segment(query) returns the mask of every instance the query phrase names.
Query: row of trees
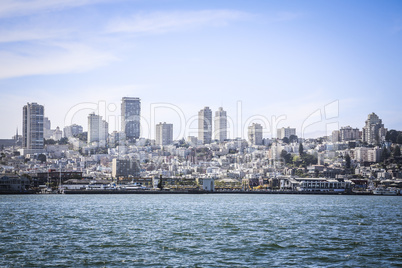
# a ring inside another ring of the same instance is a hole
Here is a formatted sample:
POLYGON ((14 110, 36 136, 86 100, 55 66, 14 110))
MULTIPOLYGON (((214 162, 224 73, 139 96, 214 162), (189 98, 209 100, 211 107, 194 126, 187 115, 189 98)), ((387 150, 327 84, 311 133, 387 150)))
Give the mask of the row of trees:
POLYGON ((52 139, 44 139, 44 144, 47 145, 53 145, 57 144, 60 145, 64 145, 68 144, 68 138, 64 137, 62 138, 58 141, 56 141, 52 139))
POLYGON ((392 129, 392 130, 387 131, 385 139, 387 140, 385 141, 389 141, 393 143, 402 144, 402 131, 397 131, 392 129))

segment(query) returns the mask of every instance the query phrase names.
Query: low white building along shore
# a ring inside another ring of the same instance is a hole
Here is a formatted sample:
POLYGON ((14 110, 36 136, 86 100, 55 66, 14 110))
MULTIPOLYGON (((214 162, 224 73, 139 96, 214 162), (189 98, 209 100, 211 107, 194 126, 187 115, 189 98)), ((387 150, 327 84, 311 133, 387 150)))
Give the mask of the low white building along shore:
POLYGON ((290 177, 286 178, 280 178, 280 191, 288 191, 311 192, 336 192, 340 193, 347 192, 351 190, 353 182, 349 180, 337 179, 315 178, 296 178, 290 177))

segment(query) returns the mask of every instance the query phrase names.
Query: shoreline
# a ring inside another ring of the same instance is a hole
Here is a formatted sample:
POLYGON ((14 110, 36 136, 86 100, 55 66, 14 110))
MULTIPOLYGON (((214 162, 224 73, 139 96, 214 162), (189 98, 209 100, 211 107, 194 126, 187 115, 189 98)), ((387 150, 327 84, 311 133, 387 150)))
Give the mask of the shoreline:
MULTIPOLYGON (((212 191, 214 192, 206 191, 164 191, 142 190, 123 191, 119 190, 66 190, 62 193, 42 193, 30 191, 28 192, 19 192, 15 191, 9 192, 0 192, 0 195, 21 195, 32 194, 47 195, 70 194, 68 195, 75 194, 95 195, 100 194, 144 194, 148 195, 169 194, 193 194, 197 195, 202 194, 252 194, 265 195, 263 194, 276 195, 288 194, 295 195, 351 195, 366 196, 370 195, 377 196, 371 192, 318 192, 285 191, 212 191)), ((397 194, 398 195, 376 195, 379 196, 402 196, 397 194)))

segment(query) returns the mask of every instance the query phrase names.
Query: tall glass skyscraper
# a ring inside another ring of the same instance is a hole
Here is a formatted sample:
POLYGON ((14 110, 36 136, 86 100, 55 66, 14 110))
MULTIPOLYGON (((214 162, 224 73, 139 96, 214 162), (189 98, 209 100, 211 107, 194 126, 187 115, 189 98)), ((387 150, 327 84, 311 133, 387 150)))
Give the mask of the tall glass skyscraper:
POLYGON ((27 149, 43 149, 44 147, 44 106, 36 103, 27 103, 23 108, 23 147, 27 149))
POLYGON ((122 119, 121 128, 123 132, 125 132, 127 139, 138 139, 140 136, 140 118, 141 106, 141 102, 139 98, 123 97, 121 105, 121 113, 122 119))

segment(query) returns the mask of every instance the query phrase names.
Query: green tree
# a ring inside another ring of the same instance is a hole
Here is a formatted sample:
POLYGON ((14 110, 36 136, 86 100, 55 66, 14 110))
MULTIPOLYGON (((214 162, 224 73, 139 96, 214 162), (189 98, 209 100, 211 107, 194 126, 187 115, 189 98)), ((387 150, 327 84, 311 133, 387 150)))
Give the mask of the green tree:
POLYGON ((289 144, 289 138, 285 137, 281 140, 285 143, 288 144, 289 144))
POLYGON ((82 141, 87 142, 87 136, 88 132, 84 132, 80 133, 74 136, 77 138, 82 141))
POLYGON ((46 157, 47 156, 43 154, 39 154, 37 158, 37 159, 43 163, 45 163, 47 159, 46 157))
POLYGON ((52 145, 56 144, 56 141, 52 139, 44 139, 44 144, 46 145, 49 144, 47 145, 52 145))
POLYGON ((300 157, 302 158, 303 166, 307 166, 315 164, 317 164, 318 160, 316 159, 318 158, 310 154, 304 154, 300 157))
POLYGON ((298 140, 298 136, 296 135, 290 135, 289 140, 290 143, 297 142, 298 140))
POLYGON ((397 157, 401 156, 401 153, 400 148, 397 144, 397 147, 396 145, 393 152, 393 156, 395 157, 397 157))
POLYGON ((350 154, 346 154, 345 158, 346 164, 346 168, 349 169, 351 168, 351 159, 349 155, 350 154))
POLYGON ((401 144, 402 144, 402 133, 399 133, 398 137, 397 135, 396 143, 401 144))
POLYGON ((304 153, 304 150, 303 145, 301 142, 299 145, 299 154, 301 157, 304 153))
POLYGON ((290 164, 292 160, 292 158, 291 154, 287 153, 287 151, 286 150, 282 150, 281 155, 280 155, 282 159, 283 159, 285 164, 290 164))
POLYGON ((385 139, 387 140, 385 141, 392 141, 390 142, 395 143, 397 142, 397 138, 399 134, 399 132, 393 129, 388 131, 387 131, 385 139))
POLYGON ((60 139, 58 143, 59 145, 63 145, 68 144, 68 138, 66 137, 64 137, 60 139))
POLYGON ((387 149, 385 148, 383 148, 381 156, 381 161, 386 161, 389 157, 390 155, 387 149))
POLYGON ((162 178, 159 178, 159 181, 157 186, 161 191, 163 188, 162 178))

